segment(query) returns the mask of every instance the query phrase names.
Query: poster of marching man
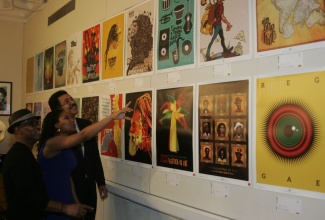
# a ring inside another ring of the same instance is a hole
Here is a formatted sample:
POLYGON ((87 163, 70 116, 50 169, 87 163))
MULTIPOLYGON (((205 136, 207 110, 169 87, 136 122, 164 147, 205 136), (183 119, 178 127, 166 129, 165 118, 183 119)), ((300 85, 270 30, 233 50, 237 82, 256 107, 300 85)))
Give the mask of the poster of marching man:
POLYGON ((250 1, 246 0, 200 0, 198 3, 199 14, 198 19, 199 33, 197 33, 199 37, 198 41, 199 45, 198 48, 199 66, 212 65, 218 62, 232 62, 251 58, 251 36, 250 1))

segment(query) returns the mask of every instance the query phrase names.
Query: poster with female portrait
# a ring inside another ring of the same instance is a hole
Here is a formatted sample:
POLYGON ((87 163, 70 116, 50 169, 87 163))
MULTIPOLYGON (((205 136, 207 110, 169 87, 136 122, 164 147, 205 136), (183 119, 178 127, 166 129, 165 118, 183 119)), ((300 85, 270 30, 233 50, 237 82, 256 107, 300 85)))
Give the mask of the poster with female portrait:
POLYGON ((189 68, 194 65, 195 49, 194 43, 195 27, 195 15, 194 8, 195 1, 187 0, 181 0, 177 1, 169 0, 160 0, 158 2, 159 6, 158 19, 157 59, 157 70, 161 72, 163 70, 178 69, 185 66, 189 68))
POLYGON ((200 150, 201 154, 200 161, 204 163, 213 163, 213 143, 209 142, 202 142, 200 146, 200 150))
POLYGON ((124 12, 103 22, 102 25, 102 39, 101 55, 102 53, 101 60, 102 78, 103 80, 116 78, 123 77, 124 69, 124 43, 125 35, 124 12))
POLYGON ((221 143, 217 143, 216 146, 216 150, 215 154, 217 159, 216 158, 216 163, 222 165, 229 165, 229 154, 229 145, 221 143))
POLYGON ((156 148, 157 166, 161 167, 193 172, 193 86, 186 86, 183 87, 160 89, 156 91, 156 107, 157 111, 156 116, 156 142, 155 144, 156 148))
POLYGON ((82 56, 82 81, 83 83, 87 83, 97 81, 99 80, 99 63, 100 57, 99 59, 100 52, 99 54, 100 40, 100 24, 98 24, 85 30, 83 32, 82 41, 83 39, 82 56))
POLYGON ((138 91, 140 92, 125 93, 125 103, 129 103, 131 100, 131 103, 129 107, 133 109, 131 120, 125 120, 124 132, 125 132, 124 138, 125 146, 125 160, 147 164, 152 165, 152 91, 138 91))
MULTIPOLYGON (((99 134, 99 139, 100 151, 101 155, 107 156, 111 158, 115 158, 122 159, 122 126, 123 120, 115 120, 106 126, 99 134)), ((123 98, 123 94, 112 94, 106 95, 101 96, 100 110, 99 119, 101 120, 107 117, 114 112, 118 111, 122 108, 123 98)))
POLYGON ((126 77, 134 77, 143 75, 152 74, 154 65, 154 43, 155 17, 155 0, 148 0, 130 9, 126 13, 126 27, 127 31, 126 36, 126 50, 125 65, 126 77))
POLYGON ((215 139, 219 141, 225 141, 229 140, 229 134, 230 128, 229 121, 228 119, 218 118, 215 121, 215 139))

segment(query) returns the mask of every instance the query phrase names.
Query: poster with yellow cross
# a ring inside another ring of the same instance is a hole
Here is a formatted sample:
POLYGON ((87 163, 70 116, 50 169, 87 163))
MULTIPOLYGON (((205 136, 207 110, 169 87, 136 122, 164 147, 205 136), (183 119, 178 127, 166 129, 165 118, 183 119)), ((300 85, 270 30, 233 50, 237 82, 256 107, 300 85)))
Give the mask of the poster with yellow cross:
POLYGON ((324 110, 325 104, 324 88, 325 80, 325 70, 317 70, 317 71, 261 78, 256 78, 256 180, 257 184, 264 184, 294 189, 312 191, 318 193, 325 193, 325 173, 323 169, 325 166, 324 154, 325 156, 324 137, 325 126, 324 128, 325 116, 324 110))

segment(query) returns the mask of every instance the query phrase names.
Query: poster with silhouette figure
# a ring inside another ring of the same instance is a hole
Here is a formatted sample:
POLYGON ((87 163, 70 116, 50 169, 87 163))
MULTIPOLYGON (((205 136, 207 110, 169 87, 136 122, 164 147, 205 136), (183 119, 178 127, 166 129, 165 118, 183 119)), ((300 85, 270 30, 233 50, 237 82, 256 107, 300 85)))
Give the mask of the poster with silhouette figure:
MULTIPOLYGON (((249 179, 249 129, 249 116, 248 112, 249 100, 249 79, 243 79, 239 80, 211 83, 203 83, 199 84, 198 104, 198 142, 199 146, 206 145, 210 142, 211 148, 211 161, 203 160, 199 160, 199 176, 207 176, 205 175, 227 178, 235 183, 242 184, 246 184, 249 179), (207 108, 205 100, 209 100, 210 114, 205 114, 203 110, 207 108)), ((207 153, 200 148, 198 154, 201 159, 207 153)))
POLYGON ((180 69, 180 67, 186 67, 188 68, 193 67, 194 63, 195 53, 194 37, 195 31, 195 15, 194 10, 195 1, 187 0, 181 0, 177 1, 169 0, 159 0, 158 3, 158 18, 157 48, 157 70, 161 72, 164 70, 167 71, 171 69, 180 69))
POLYGON ((125 28, 124 21, 124 12, 103 22, 102 27, 102 46, 101 51, 102 57, 101 55, 102 60, 101 64, 102 68, 102 78, 103 80, 123 77, 124 69, 124 41, 125 35, 124 26, 125 28))
POLYGON ((198 60, 200 66, 213 65, 224 62, 233 62, 247 59, 251 59, 252 55, 252 36, 251 32, 252 26, 250 17, 251 13, 251 1, 247 0, 242 1, 242 0, 202 0, 197 1, 198 15, 198 51, 198 60))
POLYGON ((157 166, 166 168, 170 168, 178 170, 193 172, 193 86, 187 86, 185 87, 159 89, 156 93, 156 107, 157 111, 156 116, 156 156, 157 166))
POLYGON ((82 35, 83 40, 82 55, 82 81, 83 83, 87 83, 97 81, 99 80, 99 64, 100 56, 99 58, 100 52, 99 54, 100 40, 100 24, 98 24, 94 26, 87 29, 83 31, 83 37, 82 35))
POLYGON ((154 61, 154 43, 155 17, 155 0, 150 0, 142 3, 126 11, 126 44, 125 42, 126 50, 125 65, 126 77, 134 77, 151 74, 153 73, 154 61))
POLYGON ((276 186, 284 191, 296 191, 298 194, 301 190, 318 193, 322 193, 324 199, 325 185, 321 183, 325 180, 325 174, 322 169, 325 165, 324 157, 325 153, 324 142, 324 111, 322 103, 325 101, 323 94, 324 87, 322 81, 325 71, 323 70, 316 70, 312 72, 301 72, 288 75, 260 77, 256 79, 256 181, 260 186, 265 187, 268 185, 276 186))
POLYGON ((291 52, 293 48, 295 51, 300 50, 309 50, 313 48, 325 47, 325 37, 324 33, 325 25, 325 1, 319 0, 307 1, 303 0, 287 1, 274 0, 272 1, 256 0, 256 15, 255 13, 257 33, 256 37, 257 41, 257 56, 262 56, 278 54, 285 52, 291 52))
POLYGON ((43 89, 46 90, 53 89, 53 82, 54 64, 54 47, 49 47, 51 48, 46 49, 44 53, 44 63, 43 68, 44 66, 44 70, 43 75, 44 73, 43 82, 43 89))
POLYGON ((66 84, 66 75, 67 61, 66 50, 67 48, 66 41, 62 41, 61 43, 55 45, 55 55, 54 64, 55 70, 54 72, 55 88, 64 87, 66 84))

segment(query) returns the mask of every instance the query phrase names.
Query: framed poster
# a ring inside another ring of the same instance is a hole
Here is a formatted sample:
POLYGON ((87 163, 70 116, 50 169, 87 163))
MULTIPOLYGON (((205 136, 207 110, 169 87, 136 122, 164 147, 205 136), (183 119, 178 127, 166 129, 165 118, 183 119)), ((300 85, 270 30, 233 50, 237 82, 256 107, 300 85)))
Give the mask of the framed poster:
POLYGON ((325 47, 325 37, 324 33, 325 23, 324 13, 325 9, 325 2, 321 0, 307 1, 272 1, 256 0, 256 24, 257 34, 256 32, 257 57, 270 55, 287 53, 300 50, 309 50, 314 48, 325 47))
POLYGON ((131 103, 129 107, 133 109, 131 120, 125 120, 124 132, 125 136, 124 138, 125 146, 125 160, 139 163, 152 165, 152 90, 143 91, 128 93, 125 94, 125 103, 129 103, 131 100, 131 103))
POLYGON ((324 199, 325 185, 319 183, 325 180, 325 174, 323 170, 325 163, 323 156, 325 153, 323 133, 325 130, 323 105, 324 99, 323 92, 324 88, 321 80, 325 73, 324 69, 319 69, 306 72, 301 72, 285 75, 274 75, 262 76, 256 79, 256 180, 259 187, 284 191, 289 191, 297 193, 301 193, 307 196, 317 196, 321 192, 324 199))
POLYGON ((12 82, 6 82, 0 81, 0 115, 3 116, 7 116, 11 115, 12 111, 12 82))
POLYGON ((193 97, 193 86, 186 86, 182 87, 160 89, 156 91, 156 107, 157 111, 156 116, 156 160, 158 167, 169 168, 184 171, 193 172, 193 97))
POLYGON ((43 55, 44 55, 42 51, 41 53, 37 54, 34 59, 34 92, 37 92, 42 91, 43 87, 43 55))
POLYGON ((83 50, 82 57, 82 81, 83 83, 87 83, 97 81, 99 80, 99 63, 100 57, 99 59, 100 35, 100 24, 91 27, 83 31, 83 35, 82 37, 83 41, 82 52, 83 50))
MULTIPOLYGON (((198 176, 209 178, 214 177, 226 178, 232 182, 244 185, 249 181, 249 123, 249 116, 248 112, 249 108, 249 102, 248 97, 250 89, 249 84, 249 78, 240 78, 230 81, 199 84, 198 102, 200 103, 208 97, 212 97, 210 105, 212 106, 211 115, 207 116, 203 113, 201 105, 199 105, 198 114, 199 133, 198 144, 200 146, 208 141, 212 146, 213 157, 212 158, 212 163, 207 163, 199 160, 198 176), (208 138, 201 133, 205 130, 203 123, 211 123, 211 136, 208 138), (237 158, 241 158, 243 163, 239 165, 237 158), (238 152, 236 153, 237 148, 238 152)), ((202 150, 198 150, 199 158, 202 158, 202 150)))
POLYGON ((44 53, 44 66, 43 64, 44 69, 43 74, 44 74, 43 81, 43 89, 46 90, 53 89, 53 81, 54 63, 54 47, 49 47, 51 48, 46 49, 44 53))
MULTIPOLYGON (((122 157, 122 128, 123 120, 115 120, 106 126, 99 134, 100 155, 107 156, 110 158, 115 158, 121 161, 122 157)), ((101 120, 113 113, 118 111, 122 108, 123 98, 123 94, 111 94, 109 95, 105 95, 101 97, 100 110, 100 120, 101 120)))
POLYGON ((124 21, 125 17, 124 12, 103 22, 102 27, 102 40, 103 38, 102 45, 102 60, 101 64, 102 68, 102 80, 110 79, 119 78, 123 77, 124 71, 124 51, 125 29, 125 25, 124 21))
POLYGON ((233 62, 252 58, 252 25, 250 17, 251 13, 251 1, 247 0, 233 0, 229 1, 219 0, 210 1, 206 0, 197 1, 198 14, 197 19, 198 30, 197 34, 198 38, 198 50, 197 54, 198 58, 199 66, 214 65, 218 63, 233 62))
POLYGON ((179 67, 189 66, 187 68, 194 66, 195 51, 194 38, 196 28, 195 27, 195 15, 194 8, 195 1, 187 0, 181 0, 177 1, 169 0, 159 0, 158 13, 158 30, 157 37, 158 35, 157 44, 157 69, 158 71, 174 69, 180 69, 179 67))
POLYGON ((155 18, 155 0, 149 0, 137 5, 126 12, 126 27, 127 31, 126 44, 125 65, 126 77, 134 77, 143 75, 152 74, 154 65, 154 42, 155 18))

